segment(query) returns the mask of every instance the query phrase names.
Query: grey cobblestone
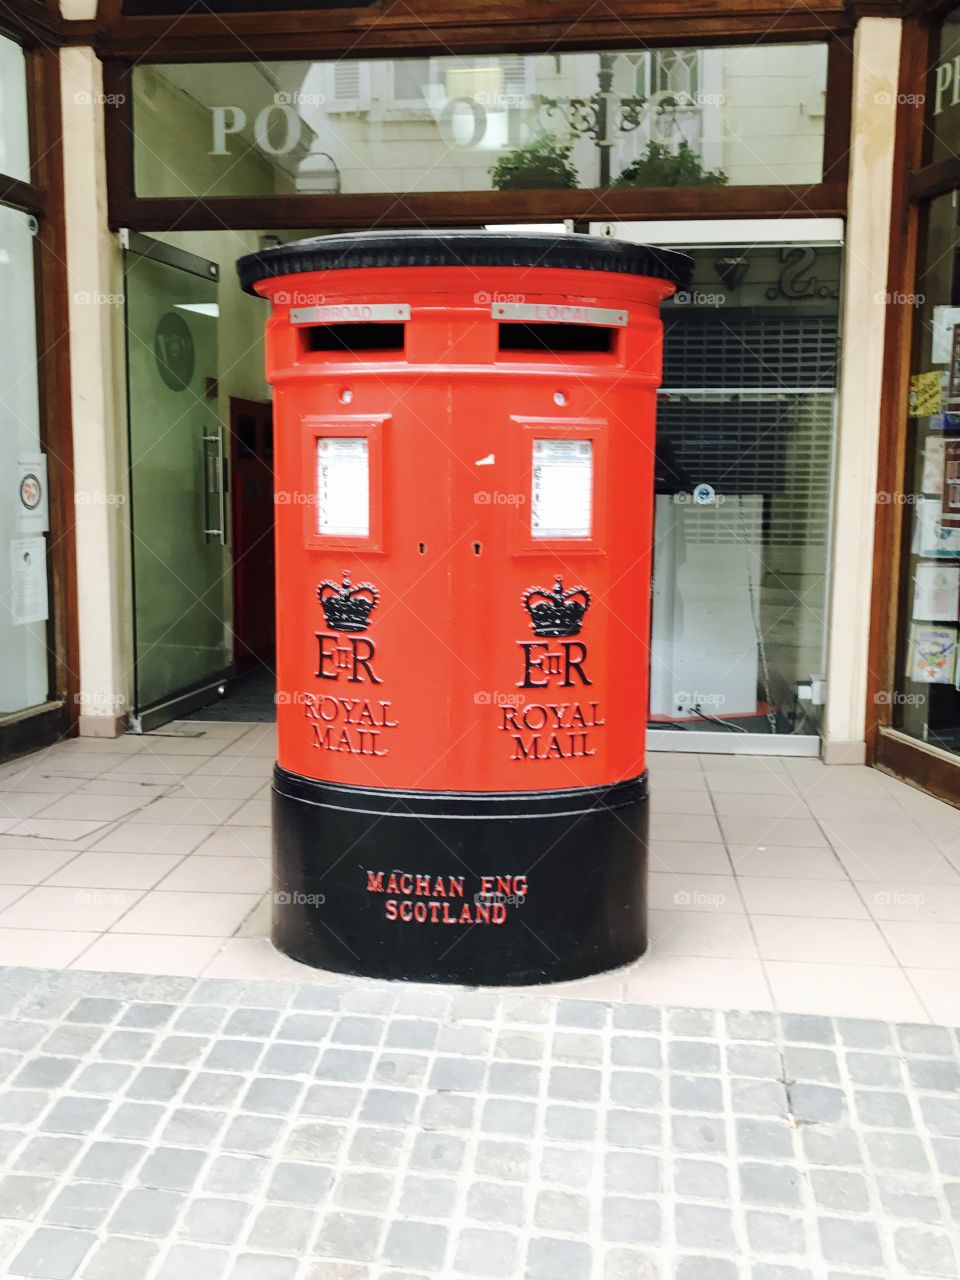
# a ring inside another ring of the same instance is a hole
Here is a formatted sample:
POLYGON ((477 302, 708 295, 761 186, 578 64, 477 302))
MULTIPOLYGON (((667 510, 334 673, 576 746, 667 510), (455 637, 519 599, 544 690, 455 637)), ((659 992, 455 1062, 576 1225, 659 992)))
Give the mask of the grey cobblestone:
POLYGON ((957 1046, 949 1030, 945 1028, 922 1025, 903 1024, 897 1027, 897 1031, 900 1047, 905 1053, 926 1056, 936 1056, 955 1057, 957 1046))
POLYGON ((174 1222, 186 1198, 180 1193, 152 1188, 137 1188, 127 1192, 116 1208, 109 1222, 110 1229, 121 1234, 156 1237, 166 1237, 171 1233, 174 1222))
POLYGON ((53 1179, 21 1174, 10 1174, 0 1180, 0 1218, 19 1219, 30 1219, 36 1216, 39 1209, 56 1185, 53 1179))
POLYGON ((601 1232, 604 1239, 613 1242, 655 1244, 659 1242, 662 1224, 661 1206, 654 1200, 620 1196, 608 1196, 603 1199, 601 1232))
POLYGON ((177 1244, 167 1253, 159 1270, 155 1274, 155 1280, 181 1280, 185 1276, 189 1276, 191 1280, 221 1280, 226 1274, 231 1255, 224 1249, 188 1244, 177 1244))
POLYGON ((541 1178, 547 1183, 576 1188, 584 1187, 591 1179, 598 1160, 594 1151, 590 1149, 547 1146, 544 1151, 540 1167, 541 1178))
POLYGON ((829 1045, 835 1042, 835 1029, 832 1019, 814 1015, 783 1014, 780 1019, 782 1033, 785 1040, 803 1043, 829 1045))
POLYGON ((130 1142, 97 1141, 90 1146, 77 1168, 77 1176, 94 1180, 122 1182, 148 1151, 146 1146, 130 1142))
POLYGON ((486 1223, 520 1227, 526 1219, 526 1210, 523 1190, 516 1185, 490 1181, 478 1181, 473 1183, 469 1189, 466 1204, 466 1215, 470 1219, 486 1223))
POLYGON ((472 1228, 466 1228, 461 1233, 458 1240, 454 1263, 455 1268, 466 1275, 497 1278, 508 1280, 516 1274, 515 1268, 519 1252, 519 1242, 517 1237, 506 1232, 472 1228))
POLYGON ((403 1215, 415 1218, 441 1218, 448 1217, 453 1209, 457 1193, 457 1183, 453 1178, 427 1177, 412 1175, 404 1183, 399 1204, 399 1212, 403 1215))
POLYGON ((418 1087, 424 1082, 429 1066, 429 1059, 424 1055, 404 1053, 380 1054, 376 1061, 374 1073, 375 1080, 398 1086, 418 1087))
POLYGON ((313 1211, 298 1207, 268 1205, 259 1211, 247 1238, 247 1244, 253 1248, 301 1255, 305 1253, 316 1228, 318 1215, 313 1211))
POLYGON ((266 1171, 266 1161, 259 1157, 251 1156, 221 1155, 213 1159, 204 1177, 203 1186, 206 1191, 227 1195, 255 1195, 266 1171))
POLYGON ((172 1112, 169 1119, 160 1132, 161 1141, 174 1145, 196 1146, 206 1148, 212 1144, 222 1129, 226 1121, 226 1112, 210 1110, 206 1111, 188 1108, 179 1108, 172 1112))
POLYGON ((840 1212, 867 1213, 870 1207, 869 1192, 865 1178, 860 1174, 849 1171, 826 1169, 814 1169, 811 1174, 811 1183, 815 1202, 821 1208, 840 1212))
POLYGON ((612 1042, 612 1063, 617 1066, 660 1068, 662 1061, 662 1048, 660 1040, 649 1036, 629 1035, 615 1035, 612 1042))
POLYGON ((73 1162, 77 1155, 83 1148, 83 1141, 78 1138, 67 1138, 59 1136, 39 1136, 29 1140, 18 1156, 14 1166, 17 1171, 36 1173, 61 1173, 73 1162))
POLYGON ((535 1227, 576 1234, 587 1234, 589 1230, 591 1208, 588 1196, 567 1191, 544 1189, 537 1194, 534 1212, 534 1223, 535 1227))
POLYGON ((668 1034, 672 1036, 691 1036, 704 1037, 712 1040, 716 1040, 718 1015, 713 1010, 685 1009, 668 1009, 667 1016, 668 1034))
POLYGON ((698 1198, 723 1201, 730 1198, 730 1177, 727 1168, 719 1161, 683 1158, 676 1160, 674 1170, 674 1190, 679 1197, 687 1199, 698 1198))
POLYGON ((92 1233, 52 1227, 42 1227, 33 1233, 13 1261, 11 1275, 35 1278, 39 1280, 71 1280, 76 1274, 81 1263, 97 1239, 92 1233))
POLYGON ((345 981, 324 987, 0 970, 0 1188, 0 1273, 31 1280, 439 1280, 812 1280, 885 1280, 889 1276, 960 1279, 960 1041, 950 1029, 783 1014, 648 1008, 549 994, 453 991, 345 981))
POLYGON ((426 1130, 465 1130, 473 1127, 478 1109, 477 1099, 468 1095, 454 1094, 430 1094, 424 1098, 419 1117, 419 1125, 426 1130))
POLYGON ((201 1197, 191 1202, 184 1216, 179 1233, 189 1240, 212 1244, 231 1245, 239 1239, 245 1229, 249 1213, 249 1207, 244 1201, 209 1197, 201 1197))
POLYGON ((393 1196, 394 1180, 390 1175, 368 1170, 346 1171, 340 1174, 333 1192, 333 1201, 338 1207, 343 1209, 381 1213, 385 1212, 393 1196))
POLYGON ((687 1255, 678 1259, 677 1280, 737 1280, 740 1273, 736 1263, 731 1260, 713 1257, 687 1255))
POLYGON ((441 1271, 448 1234, 446 1227, 423 1222, 393 1222, 389 1228, 384 1246, 384 1260, 392 1265, 420 1268, 429 1272, 441 1271))
POLYGON ((824 1257, 830 1262, 872 1266, 883 1265, 883 1254, 879 1234, 873 1222, 824 1217, 819 1220, 821 1246, 824 1257))
POLYGON ((608 1190, 634 1195, 657 1193, 661 1190, 661 1162, 657 1156, 649 1153, 612 1151, 607 1154, 605 1165, 605 1185, 608 1190))
POLYGON ((899 1087, 902 1082, 901 1061, 891 1055, 880 1053, 849 1052, 846 1056, 847 1072, 854 1083, 865 1085, 873 1085, 881 1087, 899 1087))
POLYGON ((790 1158, 794 1151, 794 1131, 785 1121, 739 1118, 735 1122, 736 1145, 740 1156, 767 1158, 790 1158))
POLYGON ((773 1045, 745 1043, 728 1045, 726 1051, 726 1060, 727 1068, 732 1075, 765 1079, 778 1079, 781 1071, 781 1056, 779 1050, 773 1045))
POLYGON ((123 1237, 110 1237, 102 1241, 91 1254, 83 1270, 83 1280, 117 1280, 124 1276, 137 1277, 146 1275, 153 1261, 159 1253, 160 1247, 157 1242, 123 1237))
POLYGON ((182 1191, 188 1191, 192 1189, 206 1158, 204 1153, 186 1149, 160 1147, 151 1153, 138 1171, 137 1180, 139 1184, 148 1187, 182 1191))
POLYGON ((832 1050, 793 1045, 786 1045, 783 1052, 783 1065, 786 1079, 793 1081, 840 1082, 838 1057, 832 1050))
POLYGON ((555 1280, 561 1276, 566 1280, 592 1280, 593 1270, 593 1251, 590 1245, 582 1242, 546 1237, 536 1237, 530 1241, 527 1258, 527 1280, 555 1280))
POLYGON ((942 1214, 934 1188, 926 1183, 918 1183, 914 1180, 893 1175, 886 1177, 881 1176, 877 1179, 881 1203, 889 1216, 935 1223, 941 1220, 942 1214))
POLYGON ((788 1165, 747 1162, 742 1164, 739 1169, 740 1191, 743 1203, 753 1205, 771 1205, 787 1207, 799 1207, 801 1200, 801 1183, 798 1169, 788 1165))
POLYGON ((545 1122, 545 1135, 549 1140, 590 1141, 595 1136, 598 1125, 598 1115, 586 1107, 579 1107, 559 1105, 547 1106, 545 1122))
POLYGON ((749 1210, 746 1215, 747 1236, 751 1249, 756 1252, 767 1254, 800 1255, 805 1254, 807 1246, 805 1225, 799 1217, 769 1211, 749 1210))
POLYGON ((681 1247, 731 1252, 735 1249, 733 1218, 729 1209, 706 1205, 681 1203, 675 1207, 675 1227, 677 1242, 681 1247))

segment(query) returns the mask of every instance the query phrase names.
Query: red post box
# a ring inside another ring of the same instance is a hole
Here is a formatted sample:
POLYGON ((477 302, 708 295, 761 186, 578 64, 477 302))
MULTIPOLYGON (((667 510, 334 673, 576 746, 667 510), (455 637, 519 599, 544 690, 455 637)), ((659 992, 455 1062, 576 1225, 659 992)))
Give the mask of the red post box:
POLYGON ((343 234, 275 247, 239 261, 242 286, 272 302, 265 348, 275 407, 278 756, 274 787, 274 942, 307 964, 374 976, 473 983, 526 983, 575 978, 633 960, 646 948, 647 783, 645 757, 655 412, 662 348, 661 300, 689 281, 690 260, 677 253, 591 237, 471 232, 343 234))

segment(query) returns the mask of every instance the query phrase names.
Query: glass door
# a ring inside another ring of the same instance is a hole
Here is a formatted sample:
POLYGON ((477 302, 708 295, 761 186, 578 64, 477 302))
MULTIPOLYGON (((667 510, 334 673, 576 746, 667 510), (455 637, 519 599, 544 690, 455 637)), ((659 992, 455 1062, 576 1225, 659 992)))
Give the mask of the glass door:
POLYGON ((5 302, 0 323, 0 404, 3 410, 3 429, 0 433, 0 473, 4 478, 7 500, 0 504, 0 597, 5 605, 0 611, 0 721, 46 702, 50 691, 49 592, 47 578, 47 531, 46 456, 41 450, 41 429, 37 377, 37 350, 34 293, 34 220, 23 212, 0 206, 0 284, 5 302))
POLYGON ((224 459, 224 435, 218 408, 218 269, 216 264, 142 236, 132 236, 125 257, 129 447, 134 614, 135 722, 143 730, 212 700, 230 668, 226 474, 224 459))

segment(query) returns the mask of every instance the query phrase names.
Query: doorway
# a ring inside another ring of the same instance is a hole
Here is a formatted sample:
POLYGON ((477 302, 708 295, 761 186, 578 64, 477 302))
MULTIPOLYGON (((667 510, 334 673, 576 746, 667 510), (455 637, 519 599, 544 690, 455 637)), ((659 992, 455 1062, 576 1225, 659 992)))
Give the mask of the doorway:
POLYGON ((230 397, 230 452, 234 615, 233 620, 233 659, 238 674, 245 674, 258 667, 268 667, 272 675, 275 652, 275 604, 273 461, 273 420, 271 403, 230 397))
POLYGON ((134 684, 133 729, 143 732, 213 699, 232 668, 229 620, 230 564, 227 527, 227 478, 218 397, 219 266, 213 262, 144 236, 131 234, 124 256, 128 408, 131 560, 132 568, 134 684))

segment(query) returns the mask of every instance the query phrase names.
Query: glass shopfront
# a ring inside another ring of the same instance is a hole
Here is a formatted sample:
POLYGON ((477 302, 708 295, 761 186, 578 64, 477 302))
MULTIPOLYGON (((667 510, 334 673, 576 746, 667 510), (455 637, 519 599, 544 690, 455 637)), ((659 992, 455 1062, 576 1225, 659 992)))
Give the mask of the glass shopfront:
POLYGON ((658 417, 656 518, 651 676, 651 726, 654 746, 704 750, 702 734, 712 733, 711 748, 761 749, 763 738, 792 739, 796 750, 817 751, 823 706, 827 594, 839 333, 841 251, 838 242, 802 240, 786 243, 736 243, 682 246, 696 261, 693 287, 664 305, 664 375, 658 417))
POLYGON ((872 699, 876 728, 875 763, 955 803, 960 799, 960 375, 960 12, 959 8, 932 25, 907 27, 905 65, 925 66, 925 81, 910 98, 918 117, 907 150, 908 177, 900 211, 894 211, 894 255, 902 242, 900 289, 887 328, 888 378, 896 377, 899 394, 889 399, 888 448, 881 450, 878 504, 877 632, 881 636, 872 699))
POLYGON ((960 665, 957 660, 960 619, 960 202, 955 191, 934 198, 923 211, 916 293, 917 314, 913 344, 905 493, 909 513, 903 551, 900 631, 892 712, 894 727, 922 742, 960 754, 960 665))
MULTIPOLYGON (((0 506, 0 703, 0 723, 47 702, 51 692, 50 591, 48 580, 49 503, 46 456, 41 443, 41 417, 39 392, 35 258, 37 223, 34 217, 0 200, 0 351, 0 403, 4 412, 0 439, 0 473, 5 491, 0 506)), ((20 46, 0 36, 0 177, 26 181, 31 173, 28 127, 26 62, 20 46)))

